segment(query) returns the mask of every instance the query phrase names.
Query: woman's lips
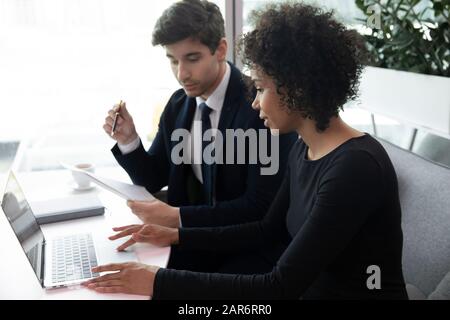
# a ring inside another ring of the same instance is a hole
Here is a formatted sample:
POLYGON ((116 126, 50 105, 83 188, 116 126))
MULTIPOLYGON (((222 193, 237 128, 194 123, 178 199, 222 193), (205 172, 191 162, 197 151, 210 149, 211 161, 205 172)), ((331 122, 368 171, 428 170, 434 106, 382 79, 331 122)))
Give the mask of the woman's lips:
POLYGON ((260 119, 264 121, 264 124, 267 128, 268 126, 268 118, 264 116, 262 116, 261 114, 259 115, 260 119))

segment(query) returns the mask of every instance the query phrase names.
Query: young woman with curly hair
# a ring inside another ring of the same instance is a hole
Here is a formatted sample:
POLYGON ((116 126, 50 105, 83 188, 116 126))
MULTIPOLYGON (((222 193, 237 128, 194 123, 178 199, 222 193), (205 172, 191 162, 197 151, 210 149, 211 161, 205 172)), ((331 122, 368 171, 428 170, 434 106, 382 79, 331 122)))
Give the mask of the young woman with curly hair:
POLYGON ((345 124, 339 116, 339 111, 345 103, 356 95, 364 50, 357 35, 333 19, 332 15, 317 8, 301 4, 284 3, 269 6, 253 14, 254 29, 243 37, 240 46, 244 61, 249 67, 258 93, 253 105, 270 129, 281 133, 295 131, 300 136, 290 153, 288 168, 282 185, 266 217, 260 222, 216 228, 185 228, 169 230, 150 226, 133 236, 136 241, 175 244, 187 250, 206 250, 227 252, 241 252, 244 258, 276 241, 286 241, 286 249, 270 272, 250 275, 217 273, 202 273, 167 269, 135 264, 116 265, 99 267, 98 271, 119 271, 89 282, 90 287, 101 292, 115 292, 120 291, 152 295, 154 299, 401 299, 407 299, 402 269, 402 246, 401 213, 395 171, 387 154, 380 144, 368 134, 360 132, 345 124))

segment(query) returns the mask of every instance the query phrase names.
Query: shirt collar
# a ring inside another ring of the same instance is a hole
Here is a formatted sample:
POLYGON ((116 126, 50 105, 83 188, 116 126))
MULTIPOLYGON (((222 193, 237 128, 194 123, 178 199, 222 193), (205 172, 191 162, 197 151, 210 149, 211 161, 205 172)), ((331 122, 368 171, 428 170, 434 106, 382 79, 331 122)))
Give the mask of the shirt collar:
POLYGON ((206 101, 202 98, 200 97, 196 97, 197 106, 204 102, 212 109, 215 111, 219 111, 221 110, 223 106, 228 85, 230 78, 231 73, 231 69, 228 63, 226 63, 226 70, 222 80, 218 86, 214 91, 208 98, 206 101))

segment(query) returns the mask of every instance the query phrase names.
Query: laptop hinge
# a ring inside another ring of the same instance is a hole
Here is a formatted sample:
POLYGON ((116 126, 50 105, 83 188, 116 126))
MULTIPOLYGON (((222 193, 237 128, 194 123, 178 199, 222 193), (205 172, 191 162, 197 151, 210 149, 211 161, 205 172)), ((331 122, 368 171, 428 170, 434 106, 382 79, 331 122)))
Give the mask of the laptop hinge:
POLYGON ((45 268, 45 254, 46 242, 45 237, 43 240, 41 254, 41 278, 40 276, 41 282, 41 286, 44 287, 45 268))

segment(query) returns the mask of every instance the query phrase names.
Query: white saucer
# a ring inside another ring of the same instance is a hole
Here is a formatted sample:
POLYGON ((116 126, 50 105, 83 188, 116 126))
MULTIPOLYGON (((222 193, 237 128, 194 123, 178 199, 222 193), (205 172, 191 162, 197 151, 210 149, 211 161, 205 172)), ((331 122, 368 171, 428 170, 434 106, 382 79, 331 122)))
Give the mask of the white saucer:
POLYGON ((83 191, 87 191, 91 190, 95 188, 95 186, 96 185, 92 184, 86 187, 80 187, 76 184, 74 182, 70 182, 69 184, 72 189, 76 191, 83 192, 83 191))

